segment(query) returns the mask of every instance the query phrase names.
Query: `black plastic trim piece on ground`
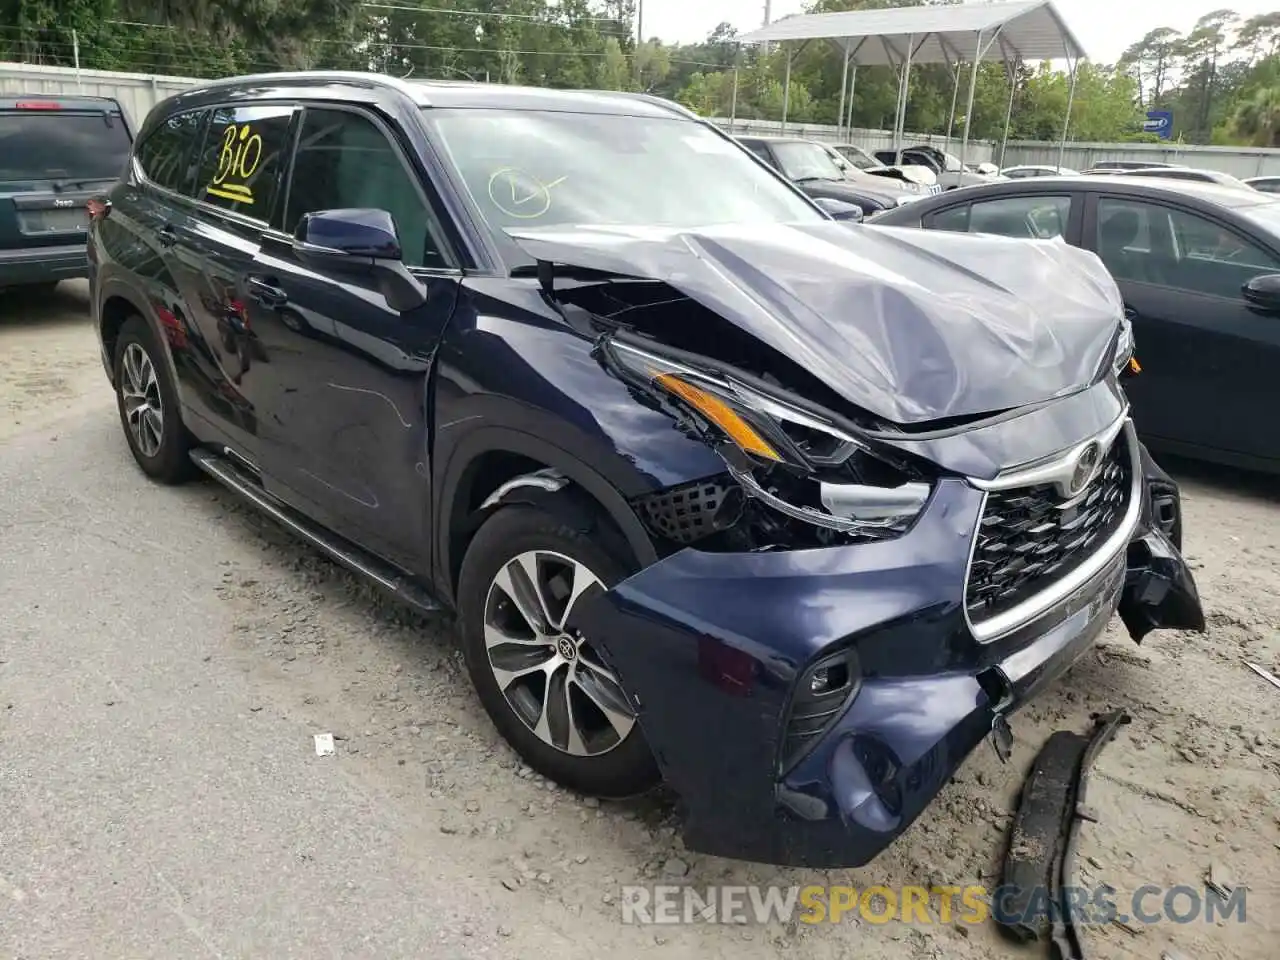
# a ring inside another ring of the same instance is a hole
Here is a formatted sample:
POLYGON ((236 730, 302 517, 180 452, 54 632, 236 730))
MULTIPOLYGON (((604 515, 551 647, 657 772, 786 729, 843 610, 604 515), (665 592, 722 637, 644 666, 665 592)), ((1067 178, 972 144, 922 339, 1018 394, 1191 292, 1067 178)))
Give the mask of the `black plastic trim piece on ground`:
POLYGON ((1002 876, 1001 899, 994 914, 1003 931, 1023 942, 1049 937, 1054 960, 1083 960, 1084 954, 1071 902, 1067 892, 1074 869, 1078 824, 1083 819, 1093 819, 1084 806, 1088 774, 1099 751, 1129 719, 1121 710, 1102 716, 1089 736, 1061 730, 1051 735, 1036 758, 1024 786, 1012 830, 1002 876), (1048 911, 1033 911, 1033 905, 1048 907, 1048 911))

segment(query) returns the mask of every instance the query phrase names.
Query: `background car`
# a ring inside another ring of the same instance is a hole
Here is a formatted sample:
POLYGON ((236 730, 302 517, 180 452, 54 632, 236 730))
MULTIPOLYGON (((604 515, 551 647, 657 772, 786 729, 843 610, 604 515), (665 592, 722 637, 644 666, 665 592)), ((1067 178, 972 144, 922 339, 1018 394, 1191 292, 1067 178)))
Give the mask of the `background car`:
POLYGON ((897 152, 891 150, 877 151, 874 155, 884 163, 904 165, 918 164, 933 170, 944 191, 960 187, 987 183, 999 178, 999 174, 992 175, 980 173, 974 165, 962 165, 957 156, 928 145, 921 145, 905 148, 897 152))
POLYGON ((60 280, 86 276, 87 202, 124 173, 132 141, 130 128, 120 105, 113 99, 93 97, 54 97, 34 94, 0 97, 0 289, 19 286, 52 288, 60 280))
POLYGON ((935 198, 882 215, 878 223, 929 229, 991 233, 1034 239, 1058 238, 1098 253, 1119 286, 1134 332, 1141 373, 1124 381, 1139 431, 1153 448, 1280 473, 1280 377, 1280 200, 1262 193, 1196 182, 1122 176, 1041 178, 993 184, 935 198))
POLYGON ((1280 176, 1265 175, 1251 178, 1245 178, 1243 182, 1252 188, 1265 193, 1280 193, 1280 176))
POLYGON ((1046 165, 1018 165, 1005 168, 1000 171, 1001 175, 1009 179, 1022 179, 1034 177, 1053 176, 1071 176, 1078 175, 1078 171, 1065 167, 1046 165))
POLYGON ((884 165, 864 149, 854 144, 844 143, 830 146, 847 163, 864 173, 895 177, 919 184, 929 193, 943 192, 935 173, 929 168, 919 164, 897 165, 884 165))
POLYGON ((1124 171, 1124 176, 1141 177, 1150 177, 1211 183, 1230 188, 1251 190, 1255 189, 1244 181, 1229 174, 1212 170, 1181 167, 1151 167, 1124 171))
POLYGON ((839 167, 824 145, 818 142, 800 138, 746 136, 736 138, 740 144, 812 198, 837 200, 858 205, 866 218, 915 200, 923 199, 925 195, 918 186, 888 178, 875 176, 839 167))
POLYGON ((1102 160, 1094 163, 1085 173, 1095 174, 1106 173, 1112 173, 1160 167, 1165 168, 1177 168, 1184 165, 1169 162, 1151 161, 1109 160, 1102 160))

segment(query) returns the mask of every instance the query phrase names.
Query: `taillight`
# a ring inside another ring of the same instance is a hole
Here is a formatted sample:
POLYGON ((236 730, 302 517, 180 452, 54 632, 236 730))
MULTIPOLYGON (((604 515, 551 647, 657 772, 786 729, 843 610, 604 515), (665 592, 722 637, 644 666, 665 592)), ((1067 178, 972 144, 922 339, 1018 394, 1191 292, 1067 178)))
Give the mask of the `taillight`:
POLYGON ((21 101, 16 103, 16 109, 25 110, 61 110, 62 106, 59 102, 53 101, 21 101))
POLYGON ((86 206, 90 219, 94 221, 99 221, 105 219, 109 214, 111 210, 111 205, 110 201, 93 198, 87 201, 86 206))

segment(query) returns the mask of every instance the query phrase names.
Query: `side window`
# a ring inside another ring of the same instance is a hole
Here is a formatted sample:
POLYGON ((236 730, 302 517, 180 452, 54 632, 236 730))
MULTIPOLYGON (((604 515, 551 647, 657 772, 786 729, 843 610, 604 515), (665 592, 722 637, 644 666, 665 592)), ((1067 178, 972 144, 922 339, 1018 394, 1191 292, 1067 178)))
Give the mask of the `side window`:
POLYGON ((1103 197, 1098 200, 1098 253, 1115 278, 1157 284, 1231 299, 1239 296, 1242 285, 1257 275, 1280 272, 1280 260, 1233 230, 1199 214, 1161 205, 1103 197))
POLYGON ((199 135, 204 117, 204 111, 194 111, 174 115, 152 131, 136 149, 136 159, 145 177, 155 185, 179 192, 189 193, 192 186, 195 155, 200 146, 199 135))
POLYGON ((769 166, 776 169, 776 165, 773 160, 767 149, 764 145, 757 143, 747 143, 746 147, 762 161, 769 166))
POLYGON ((964 204, 939 211, 924 218, 923 222, 926 229, 942 230, 952 232, 968 232, 970 205, 964 204))
POLYGON ((197 200, 265 222, 269 222, 277 193, 283 159, 287 154, 289 128, 293 110, 291 106, 265 105, 216 109, 212 112, 200 162, 196 193, 197 200))
POLYGON ((968 227, 969 232, 995 234, 1011 237, 1033 239, 1048 239, 1061 236, 1065 233, 1069 216, 1071 201, 1069 197, 1020 196, 976 203, 972 204, 968 227))
POLYGON ((350 111, 306 109, 295 156, 284 224, 286 232, 293 232, 303 214, 324 210, 350 208, 379 209, 391 213, 398 229, 405 265, 442 268, 450 265, 438 225, 420 189, 403 162, 398 150, 369 118, 350 111))

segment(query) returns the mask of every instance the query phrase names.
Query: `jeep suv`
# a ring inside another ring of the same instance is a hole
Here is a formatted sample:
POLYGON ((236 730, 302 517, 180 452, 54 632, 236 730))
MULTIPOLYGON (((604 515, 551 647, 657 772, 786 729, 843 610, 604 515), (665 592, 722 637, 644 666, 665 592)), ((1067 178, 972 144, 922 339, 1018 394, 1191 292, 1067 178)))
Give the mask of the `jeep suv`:
POLYGON ((59 280, 86 276, 87 202, 117 180, 124 171, 131 149, 130 129, 118 102, 107 98, 26 95, 0 98, 0 287, 33 286, 53 287, 59 280))
POLYGON ((95 210, 90 242, 92 308, 125 437, 141 471, 160 482, 181 482, 198 468, 361 576, 416 607, 452 611, 471 680, 495 725, 531 767, 578 791, 611 797, 638 792, 663 779, 682 797, 688 847, 716 854, 810 866, 863 864, 903 832, 981 740, 1091 645, 1117 609, 1135 639, 1158 627, 1203 628, 1195 586, 1177 548, 1177 492, 1136 440, 1116 373, 1129 361, 1119 294, 1098 259, 1073 247, 840 223, 723 133, 677 105, 640 95, 406 81, 365 74, 299 73, 225 80, 167 99, 147 118, 126 177, 95 210))

